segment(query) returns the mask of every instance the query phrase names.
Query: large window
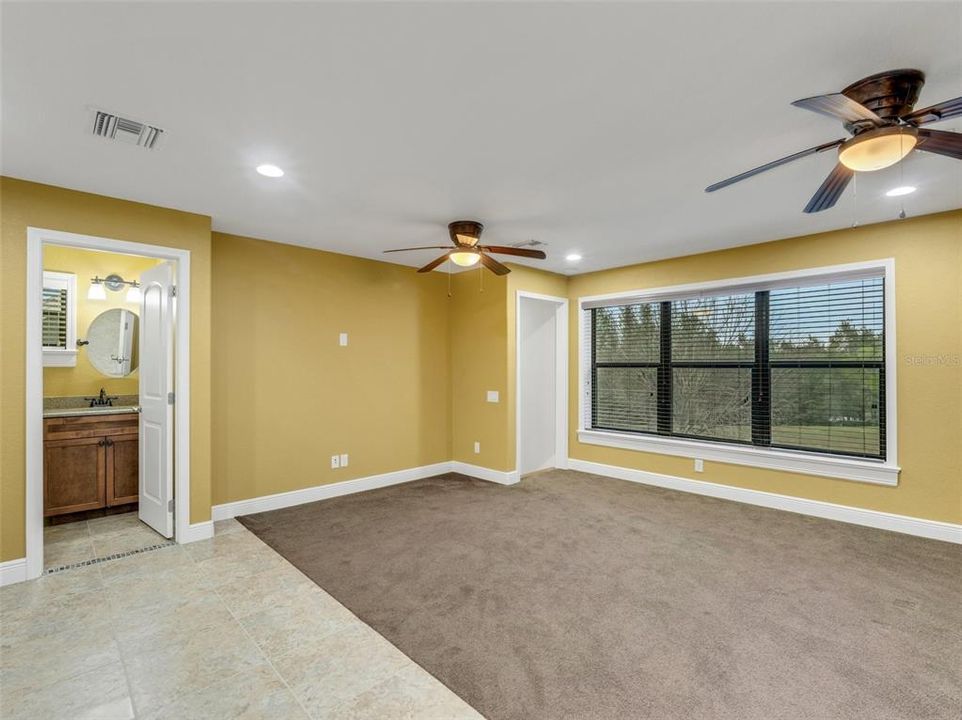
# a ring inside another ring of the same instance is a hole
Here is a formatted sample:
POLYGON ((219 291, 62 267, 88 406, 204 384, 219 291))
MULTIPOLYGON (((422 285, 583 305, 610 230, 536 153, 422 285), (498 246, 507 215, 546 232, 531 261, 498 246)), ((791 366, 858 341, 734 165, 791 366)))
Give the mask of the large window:
POLYGON ((710 441, 763 448, 776 448, 886 460, 884 279, 881 270, 874 274, 799 279, 684 294, 652 301, 606 300, 585 305, 584 326, 590 342, 586 429, 710 441))

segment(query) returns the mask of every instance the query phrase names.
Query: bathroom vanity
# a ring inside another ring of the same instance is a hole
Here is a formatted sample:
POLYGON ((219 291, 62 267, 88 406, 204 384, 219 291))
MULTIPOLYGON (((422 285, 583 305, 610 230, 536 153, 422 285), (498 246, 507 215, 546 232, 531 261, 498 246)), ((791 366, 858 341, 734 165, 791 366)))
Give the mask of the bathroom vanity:
POLYGON ((44 411, 44 517, 134 503, 138 501, 138 415, 136 407, 93 407, 44 411))

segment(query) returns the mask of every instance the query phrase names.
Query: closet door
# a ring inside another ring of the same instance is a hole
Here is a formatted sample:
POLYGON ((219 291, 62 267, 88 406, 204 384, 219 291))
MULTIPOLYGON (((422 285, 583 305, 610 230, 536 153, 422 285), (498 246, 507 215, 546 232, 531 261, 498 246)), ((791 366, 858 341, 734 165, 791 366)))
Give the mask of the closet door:
POLYGON ((105 507, 106 441, 101 437, 46 441, 44 449, 44 517, 105 507))

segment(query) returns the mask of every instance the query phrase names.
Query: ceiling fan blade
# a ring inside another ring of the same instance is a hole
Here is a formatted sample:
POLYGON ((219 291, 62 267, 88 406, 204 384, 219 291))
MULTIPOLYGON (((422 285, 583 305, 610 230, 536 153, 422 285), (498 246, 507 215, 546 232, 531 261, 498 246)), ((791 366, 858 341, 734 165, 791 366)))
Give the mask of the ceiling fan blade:
POLYGON ((846 141, 843 139, 839 139, 834 141, 810 148, 768 163, 724 180, 709 186, 705 190, 705 192, 712 192, 771 169, 804 157, 837 147, 846 141))
POLYGON ((924 129, 919 129, 919 142, 917 149, 923 151, 942 155, 962 160, 962 134, 953 132, 924 129))
POLYGON ((502 254, 539 259, 546 259, 546 254, 542 251, 515 247, 495 246, 478 246, 483 250, 488 252, 502 254))
POLYGON ((852 123, 868 121, 878 126, 882 126, 884 122, 878 115, 861 104, 840 93, 835 93, 805 98, 792 102, 793 106, 812 111, 823 115, 841 120, 846 123, 852 123))
POLYGON ((448 259, 448 254, 444 254, 429 263, 423 267, 419 268, 417 272, 422 273, 429 272, 436 268, 448 259))
POLYGON ((940 121, 962 115, 962 97, 958 97, 915 111, 904 116, 901 119, 906 122, 916 125, 940 121))
POLYGON ((504 265, 483 252, 480 255, 482 264, 497 275, 505 275, 509 273, 510 269, 504 265))
POLYGON ((414 247, 408 248, 392 249, 383 251, 384 253, 388 253, 410 251, 418 250, 435 249, 449 249, 448 246, 425 246, 421 247, 414 247))
POLYGON ((840 163, 839 162, 819 188, 804 209, 804 213, 816 213, 833 207, 841 196, 855 172, 840 163))

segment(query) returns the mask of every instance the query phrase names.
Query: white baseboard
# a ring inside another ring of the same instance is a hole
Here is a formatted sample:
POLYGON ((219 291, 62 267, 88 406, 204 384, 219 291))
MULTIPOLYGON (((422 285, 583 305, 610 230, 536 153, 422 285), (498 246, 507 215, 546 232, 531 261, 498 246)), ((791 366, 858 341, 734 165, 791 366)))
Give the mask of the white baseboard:
POLYGON ((214 536, 214 532, 213 521, 207 521, 188 525, 186 531, 180 534, 177 539, 179 544, 183 544, 211 538, 214 536))
POLYGON ((27 577, 27 565, 26 558, 22 558, 0 563, 0 587, 25 581, 27 577))
POLYGON ((695 480, 569 458, 570 469, 629 481, 786 511, 943 541, 962 544, 962 525, 893 514, 772 493, 695 480))
POLYGON ((517 470, 511 471, 499 471, 458 461, 452 461, 450 464, 450 471, 466 475, 487 481, 493 482, 504 485, 510 485, 518 483, 520 479, 520 475, 517 470))
POLYGON ((430 465, 322 485, 212 506, 212 520, 217 521, 254 513, 263 512, 365 491, 426 478, 449 472, 452 470, 450 461, 430 465))

